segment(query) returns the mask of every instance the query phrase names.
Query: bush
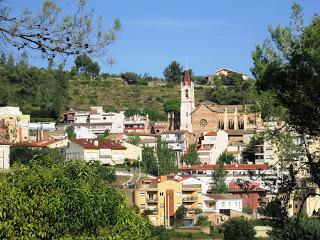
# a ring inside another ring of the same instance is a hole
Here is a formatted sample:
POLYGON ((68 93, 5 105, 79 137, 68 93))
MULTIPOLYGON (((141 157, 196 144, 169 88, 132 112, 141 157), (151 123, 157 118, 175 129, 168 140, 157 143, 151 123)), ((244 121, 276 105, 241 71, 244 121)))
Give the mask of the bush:
POLYGON ((243 208, 242 211, 243 213, 252 214, 253 213, 253 209, 247 206, 243 208))
POLYGON ((232 218, 230 219, 223 225, 224 229, 224 239, 227 240, 255 240, 255 231, 252 225, 246 220, 242 217, 240 218, 232 218))
POLYGON ((185 206, 181 205, 176 211, 175 217, 177 218, 175 219, 181 220, 185 218, 187 213, 187 208, 185 206))
POLYGON ((207 216, 199 216, 196 223, 197 226, 208 227, 212 226, 211 225, 211 222, 209 220, 207 216))

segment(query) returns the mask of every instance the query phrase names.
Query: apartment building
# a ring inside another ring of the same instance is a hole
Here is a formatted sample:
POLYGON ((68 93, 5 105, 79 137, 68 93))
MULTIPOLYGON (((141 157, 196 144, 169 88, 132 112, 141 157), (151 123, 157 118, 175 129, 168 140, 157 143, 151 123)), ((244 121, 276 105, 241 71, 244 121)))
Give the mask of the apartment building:
POLYGON ((228 135, 225 131, 221 130, 219 130, 215 132, 209 132, 205 133, 202 137, 199 138, 200 144, 200 146, 198 150, 197 149, 199 159, 202 164, 216 164, 219 157, 226 149, 228 145, 228 135))
POLYGON ((140 208, 141 214, 145 214, 153 225, 160 226, 158 225, 170 226, 174 226, 175 217, 175 213, 178 208, 183 205, 188 209, 188 216, 194 214, 194 209, 201 207, 203 202, 201 191, 201 185, 197 184, 192 184, 182 183, 183 177, 172 175, 164 175, 166 176, 161 176, 157 179, 142 179, 139 183, 138 187, 134 194, 134 202, 140 208))

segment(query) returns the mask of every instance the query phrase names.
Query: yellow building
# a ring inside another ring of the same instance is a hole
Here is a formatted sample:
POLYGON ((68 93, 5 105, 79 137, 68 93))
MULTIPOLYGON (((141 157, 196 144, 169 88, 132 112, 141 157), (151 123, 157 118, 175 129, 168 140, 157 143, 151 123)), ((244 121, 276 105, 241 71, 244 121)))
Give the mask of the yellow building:
POLYGON ((28 141, 29 137, 29 131, 30 115, 25 115, 21 112, 19 107, 11 107, 8 106, 4 107, 0 107, 0 140, 4 141, 8 141, 12 143, 19 143, 23 142, 28 141))
POLYGON ((174 175, 161 176, 159 179, 142 179, 137 189, 134 194, 134 203, 140 208, 141 214, 145 214, 153 225, 160 226, 158 225, 173 226, 174 224, 176 210, 182 205, 188 209, 187 217, 194 215, 194 209, 202 206, 203 201, 201 191, 201 185, 189 184, 182 184, 181 181, 184 178, 174 175))

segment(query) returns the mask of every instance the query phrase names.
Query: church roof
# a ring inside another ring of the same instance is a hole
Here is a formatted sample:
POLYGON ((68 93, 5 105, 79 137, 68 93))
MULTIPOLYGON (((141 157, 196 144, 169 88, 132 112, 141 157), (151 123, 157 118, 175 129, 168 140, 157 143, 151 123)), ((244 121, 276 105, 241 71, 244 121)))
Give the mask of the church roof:
POLYGON ((191 80, 188 68, 185 72, 184 78, 183 83, 184 81, 184 85, 186 85, 190 86, 191 84, 191 80))

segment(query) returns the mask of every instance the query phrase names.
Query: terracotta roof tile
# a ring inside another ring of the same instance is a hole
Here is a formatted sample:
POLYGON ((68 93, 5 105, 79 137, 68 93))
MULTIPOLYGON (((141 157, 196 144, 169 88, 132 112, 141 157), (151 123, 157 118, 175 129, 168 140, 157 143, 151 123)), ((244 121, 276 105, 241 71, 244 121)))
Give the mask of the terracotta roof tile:
MULTIPOLYGON (((265 170, 269 168, 268 165, 262 164, 225 164, 224 167, 225 170, 265 170)), ((215 169, 219 167, 219 164, 212 165, 207 164, 209 165, 199 165, 187 166, 183 166, 179 167, 180 172, 181 171, 192 170, 211 170, 215 169)))

